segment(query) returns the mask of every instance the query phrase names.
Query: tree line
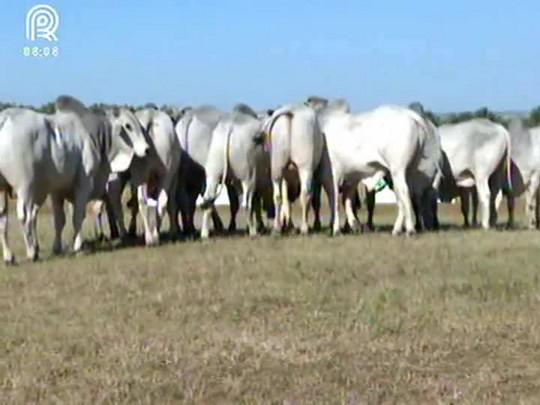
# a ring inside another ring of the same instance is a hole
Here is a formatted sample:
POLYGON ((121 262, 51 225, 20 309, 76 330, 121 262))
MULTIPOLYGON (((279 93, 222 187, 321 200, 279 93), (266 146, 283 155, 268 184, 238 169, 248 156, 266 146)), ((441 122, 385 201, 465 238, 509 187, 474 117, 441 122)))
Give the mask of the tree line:
POLYGON ((540 106, 534 108, 527 114, 514 114, 510 113, 506 114, 497 113, 485 107, 479 109, 474 111, 467 111, 445 114, 437 114, 429 110, 424 109, 424 106, 419 102, 413 102, 408 107, 418 112, 428 118, 437 125, 452 124, 463 122, 476 118, 484 118, 501 124, 507 126, 512 118, 516 116, 523 118, 529 127, 540 126, 540 106))
MULTIPOLYGON (((483 107, 475 111, 467 111, 445 114, 438 114, 424 108, 423 104, 419 102, 412 102, 409 107, 425 116, 437 125, 450 124, 466 121, 475 118, 485 118, 502 124, 507 126, 511 118, 511 114, 501 114, 488 109, 487 107, 483 107)), ((0 102, 0 111, 7 108, 14 107, 24 107, 33 109, 39 112, 50 114, 55 112, 54 102, 50 102, 37 107, 6 102, 0 102)), ((148 104, 140 106, 123 104, 123 105, 99 103, 93 103, 89 108, 94 111, 117 107, 122 107, 134 110, 147 107, 154 104, 148 104)), ((522 116, 530 127, 540 126, 540 106, 537 106, 528 113, 522 116)), ((159 108, 165 111, 172 111, 175 109, 168 105, 164 105, 159 108)))

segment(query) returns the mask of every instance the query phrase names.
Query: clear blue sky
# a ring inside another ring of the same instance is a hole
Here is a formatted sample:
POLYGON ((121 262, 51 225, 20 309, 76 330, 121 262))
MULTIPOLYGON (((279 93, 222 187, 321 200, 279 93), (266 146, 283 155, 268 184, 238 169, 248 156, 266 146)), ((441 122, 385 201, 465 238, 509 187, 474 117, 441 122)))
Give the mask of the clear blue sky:
POLYGON ((348 98, 356 111, 386 103, 406 104, 417 99, 431 109, 441 112, 470 109, 486 105, 496 110, 527 110, 540 103, 540 2, 536 0, 506 1, 498 0, 405 1, 321 0, 191 0, 147 1, 3 0, 0 14, 0 100, 36 104, 52 100, 60 93, 74 94, 87 103, 95 102, 200 104, 209 103, 227 109, 240 100, 260 109, 302 99, 311 94, 348 98), (61 19, 58 35, 61 55, 57 59, 41 60, 23 56, 22 47, 29 44, 25 37, 25 15, 30 6, 45 2, 56 8, 61 19))

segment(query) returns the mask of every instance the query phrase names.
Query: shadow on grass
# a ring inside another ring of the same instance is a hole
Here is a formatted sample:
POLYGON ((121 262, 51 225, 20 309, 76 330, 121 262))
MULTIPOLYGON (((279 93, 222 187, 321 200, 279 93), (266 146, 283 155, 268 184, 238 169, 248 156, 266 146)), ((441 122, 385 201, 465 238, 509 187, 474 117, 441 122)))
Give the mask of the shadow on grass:
MULTIPOLYGON (((86 240, 83 245, 83 250, 79 253, 75 253, 69 250, 60 255, 49 254, 40 256, 38 262, 48 262, 60 259, 66 259, 80 256, 119 252, 127 249, 146 247, 143 234, 135 236, 131 235, 121 240, 100 239, 86 240)), ((393 228, 392 224, 375 225, 374 229, 370 230, 364 225, 361 231, 353 231, 342 229, 341 237, 354 238, 352 237, 366 238, 372 235, 390 235, 393 228)), ((160 233, 160 242, 158 246, 164 246, 178 244, 200 243, 204 242, 200 237, 199 231, 194 235, 187 235, 183 233, 171 236, 169 232, 160 233)), ((419 238, 423 235, 478 231, 483 229, 479 227, 471 227, 467 228, 453 223, 442 223, 437 231, 422 231, 418 233, 419 238)), ((210 240, 217 241, 221 240, 250 239, 247 229, 238 229, 233 231, 211 231, 210 240)), ((271 227, 265 227, 256 238, 262 238, 271 237, 276 238, 303 237, 298 228, 293 228, 283 231, 280 235, 273 234, 271 227)), ((503 223, 485 232, 522 232, 528 229, 522 226, 515 226, 509 229, 503 223)), ((308 236, 326 236, 331 237, 331 226, 323 226, 317 230, 311 229, 308 236)), ((32 263, 25 259, 17 262, 16 265, 32 263)))

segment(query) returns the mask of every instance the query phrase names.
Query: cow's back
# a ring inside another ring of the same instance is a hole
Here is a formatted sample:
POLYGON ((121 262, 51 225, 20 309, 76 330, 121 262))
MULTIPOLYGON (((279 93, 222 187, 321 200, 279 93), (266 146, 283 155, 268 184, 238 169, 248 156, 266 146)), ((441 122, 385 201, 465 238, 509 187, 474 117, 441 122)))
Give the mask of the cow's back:
POLYGON ((191 110, 182 117, 177 124, 175 129, 182 149, 191 162, 201 168, 205 165, 212 137, 212 133, 224 115, 222 112, 212 107, 200 107, 191 110))
POLYGON ((467 176, 469 172, 473 174, 479 171, 489 173, 493 173, 504 157, 507 150, 509 139, 505 128, 500 125, 485 119, 475 119, 465 122, 452 125, 444 125, 439 128, 442 148, 447 157, 453 173, 459 184, 460 177, 467 176))

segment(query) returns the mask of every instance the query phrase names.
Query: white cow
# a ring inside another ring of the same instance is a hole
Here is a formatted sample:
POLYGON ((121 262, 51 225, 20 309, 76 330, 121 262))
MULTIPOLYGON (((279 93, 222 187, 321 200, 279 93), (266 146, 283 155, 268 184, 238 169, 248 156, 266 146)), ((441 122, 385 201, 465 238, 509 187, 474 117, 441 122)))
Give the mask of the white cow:
POLYGON ((257 222, 254 217, 255 213, 253 204, 257 182, 257 159, 260 155, 264 143, 263 122, 253 113, 243 106, 241 109, 237 108, 229 115, 221 119, 214 129, 205 166, 206 180, 206 188, 203 199, 203 217, 201 231, 201 238, 205 239, 209 238, 209 217, 215 200, 226 183, 232 184, 241 183, 243 198, 242 206, 246 209, 249 235, 254 237, 257 233, 257 222))
MULTIPOLYGON (((131 230, 135 232, 136 226, 135 220, 137 211, 141 213, 144 228, 145 242, 147 246, 157 245, 159 241, 159 232, 160 224, 166 208, 169 215, 171 237, 175 237, 179 232, 177 215, 176 198, 176 190, 181 151, 172 120, 168 114, 154 108, 145 108, 135 113, 143 130, 147 142, 150 147, 145 157, 133 159, 129 169, 129 181, 137 193, 137 204, 131 204, 132 216, 131 230)), ((122 212, 121 194, 126 181, 122 178, 117 176, 108 183, 110 201, 114 210, 120 236, 124 236, 126 232, 122 212)))
MULTIPOLYGON (((225 113, 209 106, 204 106, 195 108, 187 108, 181 113, 175 129, 182 149, 182 159, 180 172, 178 198, 181 208, 184 232, 189 235, 193 235, 195 231, 194 219, 197 198, 204 193, 206 175, 204 169, 207 159, 214 130, 220 120, 225 117, 225 113)), ((233 187, 227 186, 227 190, 230 204, 231 220, 228 230, 233 231, 237 228, 235 219, 239 208, 238 196, 233 187)), ((212 218, 216 229, 221 231, 223 227, 222 222, 214 206, 212 206, 212 218)))
POLYGON ((511 139, 512 168, 511 187, 506 187, 508 200, 508 214, 509 212, 508 224, 511 228, 514 218, 514 198, 524 193, 526 201, 525 207, 528 227, 534 229, 539 226, 538 218, 539 204, 538 199, 538 195, 540 184, 540 127, 527 128, 521 119, 515 119, 510 124, 509 131, 511 139))
MULTIPOLYGON (((364 181, 370 190, 387 175, 391 176, 398 205, 398 215, 393 228, 394 236, 405 230, 407 234, 414 234, 413 211, 411 198, 418 190, 419 196, 432 186, 437 168, 437 148, 432 149, 434 136, 433 129, 426 120, 410 109, 394 106, 383 106, 369 112, 360 114, 352 114, 343 108, 333 108, 319 112, 319 118, 326 140, 329 156, 329 167, 325 171, 331 170, 334 192, 337 197, 340 186, 345 182, 354 190, 359 181, 364 181), (429 175, 424 171, 429 165, 429 175)), ((339 199, 335 198, 332 208, 333 214, 332 225, 334 234, 340 233, 339 212, 339 199)), ((348 208, 352 204, 346 204, 347 219, 350 225, 357 223, 352 210, 348 208)))
MULTIPOLYGON (((436 210, 437 186, 440 181, 442 156, 440 141, 436 127, 428 120, 424 118, 424 126, 428 128, 424 135, 421 153, 417 154, 414 161, 407 169, 407 183, 409 187, 416 217, 416 229, 419 230, 423 228, 436 229, 438 225, 436 210)), ((344 181, 340 188, 343 195, 343 202, 347 216, 345 228, 355 231, 359 229, 359 225, 357 211, 360 206, 360 199, 358 193, 357 181, 344 181)), ((330 101, 324 98, 314 96, 307 99, 306 104, 311 106, 317 111, 322 122, 332 113, 341 113, 346 114, 350 112, 349 104, 345 100, 339 99, 330 101)), ((362 194, 366 204, 368 213, 367 222, 368 229, 373 230, 373 217, 375 205, 375 190, 379 188, 378 178, 374 179, 367 177, 361 183, 362 194)), ((386 177, 391 187, 392 181, 389 172, 386 177)), ((420 118, 415 115, 415 119, 420 118)))
POLYGON ((314 184, 314 177, 323 157, 324 138, 320 128, 316 113, 314 109, 304 104, 298 105, 287 105, 273 112, 266 124, 268 138, 267 144, 271 154, 271 170, 275 210, 274 232, 280 233, 282 228, 290 225, 290 203, 288 193, 288 184, 293 181, 297 171, 300 183, 300 200, 302 212, 302 221, 300 230, 302 234, 307 234, 309 229, 308 224, 308 212, 314 184))
MULTIPOLYGON (((487 229, 496 224, 496 214, 495 203, 496 197, 503 186, 505 175, 509 175, 510 171, 511 143, 508 131, 501 125, 486 119, 474 119, 462 123, 443 125, 439 127, 439 133, 444 154, 443 174, 440 186, 440 194, 442 199, 447 201, 459 194, 462 196, 462 208, 465 218, 468 218, 468 198, 471 187, 476 186, 478 198, 481 208, 481 223, 483 228, 487 229)), ((468 226, 468 219, 465 219, 465 225, 468 226)))
POLYGON ((7 241, 7 190, 13 189, 17 196, 17 215, 23 226, 27 257, 35 261, 38 257, 39 247, 36 231, 38 211, 47 196, 51 195, 55 229, 53 252, 60 253, 62 249, 62 231, 65 224, 64 199, 73 203, 74 251, 79 251, 82 246, 81 228, 85 215, 86 204, 92 198, 100 198, 103 194, 107 179, 111 171, 118 172, 127 169, 134 155, 145 156, 148 147, 136 118, 128 109, 115 110, 107 116, 93 113, 77 100, 68 96, 61 96, 56 101, 56 113, 50 116, 26 109, 9 109, 0 113, 0 184, 2 204, 0 215, 0 238, 3 249, 3 258, 7 264, 15 261, 7 241))

